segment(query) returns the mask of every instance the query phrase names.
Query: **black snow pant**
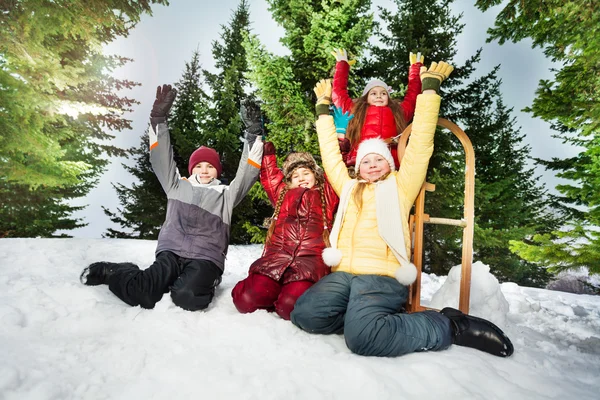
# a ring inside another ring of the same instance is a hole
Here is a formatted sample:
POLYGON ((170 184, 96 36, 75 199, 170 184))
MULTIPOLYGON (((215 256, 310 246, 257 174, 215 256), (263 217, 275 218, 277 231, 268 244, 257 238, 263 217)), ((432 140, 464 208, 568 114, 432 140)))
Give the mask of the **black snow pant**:
POLYGON ((211 261, 198 259, 187 259, 168 251, 163 251, 157 255, 155 262, 145 270, 140 270, 136 265, 122 262, 108 281, 109 290, 126 303, 132 306, 139 305, 144 308, 152 309, 162 296, 170 290, 173 303, 186 310, 192 311, 201 310, 207 308, 213 298, 216 286, 221 282, 222 270, 211 261))

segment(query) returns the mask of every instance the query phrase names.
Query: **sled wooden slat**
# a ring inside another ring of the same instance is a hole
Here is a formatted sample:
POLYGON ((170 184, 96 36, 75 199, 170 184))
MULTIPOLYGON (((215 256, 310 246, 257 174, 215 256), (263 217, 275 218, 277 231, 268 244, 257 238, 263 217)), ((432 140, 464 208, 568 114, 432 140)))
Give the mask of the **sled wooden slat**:
MULTIPOLYGON (((436 217, 432 217, 425 213, 425 193, 435 191, 435 185, 425 181, 415 202, 414 214, 410 216, 409 222, 412 233, 413 250, 412 255, 413 262, 417 268, 417 280, 409 287, 409 297, 407 305, 407 312, 414 312, 428 309, 420 304, 421 286, 421 277, 423 258, 423 232, 425 223, 456 226, 463 228, 462 247, 461 276, 459 302, 459 309, 465 313, 469 312, 471 272, 473 249, 474 221, 474 190, 475 160, 473 148, 470 140, 462 129, 455 124, 443 118, 439 118, 437 125, 450 130, 460 141, 465 152, 465 193, 463 209, 464 216, 461 220, 436 217)), ((398 157, 401 161, 404 154, 407 142, 413 126, 409 125, 402 134, 398 142, 398 157)))
POLYGON ((423 221, 425 222, 423 223, 430 224, 449 225, 461 227, 466 227, 466 221, 462 220, 443 218, 431 218, 431 217, 423 221))

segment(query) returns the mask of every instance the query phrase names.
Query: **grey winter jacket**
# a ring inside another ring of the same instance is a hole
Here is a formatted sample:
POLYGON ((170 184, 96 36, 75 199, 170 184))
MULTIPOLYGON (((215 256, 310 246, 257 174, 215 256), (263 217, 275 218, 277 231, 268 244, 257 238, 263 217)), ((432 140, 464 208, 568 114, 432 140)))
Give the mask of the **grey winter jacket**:
MULTIPOLYGON (((185 258, 210 260, 223 270, 229 242, 232 210, 244 198, 258 178, 262 154, 262 148, 258 157, 254 153, 249 159, 249 149, 255 142, 256 136, 248 135, 235 177, 229 186, 222 184, 216 179, 207 184, 194 183, 180 176, 175 163, 167 124, 163 122, 156 125, 156 132, 151 128, 149 132, 151 165, 168 198, 166 219, 159 233, 156 254, 167 250, 185 258)), ((255 143, 261 147, 263 143, 255 143)))

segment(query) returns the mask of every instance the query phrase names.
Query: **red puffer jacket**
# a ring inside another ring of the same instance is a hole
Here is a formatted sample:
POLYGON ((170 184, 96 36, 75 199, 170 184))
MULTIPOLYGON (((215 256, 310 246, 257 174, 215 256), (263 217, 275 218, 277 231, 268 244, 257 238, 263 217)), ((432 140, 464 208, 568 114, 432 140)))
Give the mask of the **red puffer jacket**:
MULTIPOLYGON (((258 273, 279 281, 283 278, 282 284, 304 280, 316 282, 330 272, 330 268, 323 263, 322 252, 325 247, 322 237, 324 227, 323 223, 320 191, 314 187, 310 189, 298 188, 287 191, 282 202, 274 231, 269 244, 265 245, 262 257, 257 260, 251 265, 249 273, 258 273)), ((274 207, 282 189, 286 187, 283 174, 277 166, 275 155, 264 155, 262 162, 260 180, 274 207)), ((326 180, 324 191, 327 204, 326 208, 328 229, 332 226, 334 213, 340 200, 326 180)))
MULTIPOLYGON (((361 130, 360 142, 367 139, 378 137, 385 139, 391 138, 401 133, 396 131, 395 123, 392 111, 389 107, 368 106, 364 125, 361 130)), ((352 112, 354 101, 349 96, 347 88, 349 71, 350 67, 346 61, 341 61, 336 63, 336 69, 333 81, 333 86, 332 99, 335 106, 341 107, 344 112, 348 111, 352 112)), ((400 104, 401 108, 404 112, 404 119, 408 125, 413 119, 416 103, 416 99, 421 91, 421 81, 419 76, 421 63, 416 63, 410 66, 407 90, 404 99, 400 104)), ((346 160, 346 165, 354 165, 358 146, 352 146, 346 160)), ((390 147, 397 169, 399 168, 396 145, 390 147)))

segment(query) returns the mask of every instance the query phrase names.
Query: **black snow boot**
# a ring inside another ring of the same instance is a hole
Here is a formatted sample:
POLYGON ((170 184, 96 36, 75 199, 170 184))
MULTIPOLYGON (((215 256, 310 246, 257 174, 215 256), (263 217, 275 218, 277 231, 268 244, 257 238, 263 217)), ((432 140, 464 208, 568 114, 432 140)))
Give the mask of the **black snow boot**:
POLYGON ((484 319, 465 314, 455 308, 446 307, 439 312, 450 319, 453 332, 453 344, 461 346, 474 348, 500 357, 507 357, 513 354, 514 348, 510 340, 501 329, 491 322, 484 319))
POLYGON ((108 284, 109 278, 113 275, 116 270, 120 268, 130 266, 136 268, 138 267, 133 264, 127 263, 96 262, 91 264, 86 268, 82 272, 80 276, 80 282, 86 285, 91 286, 104 284, 108 284))

